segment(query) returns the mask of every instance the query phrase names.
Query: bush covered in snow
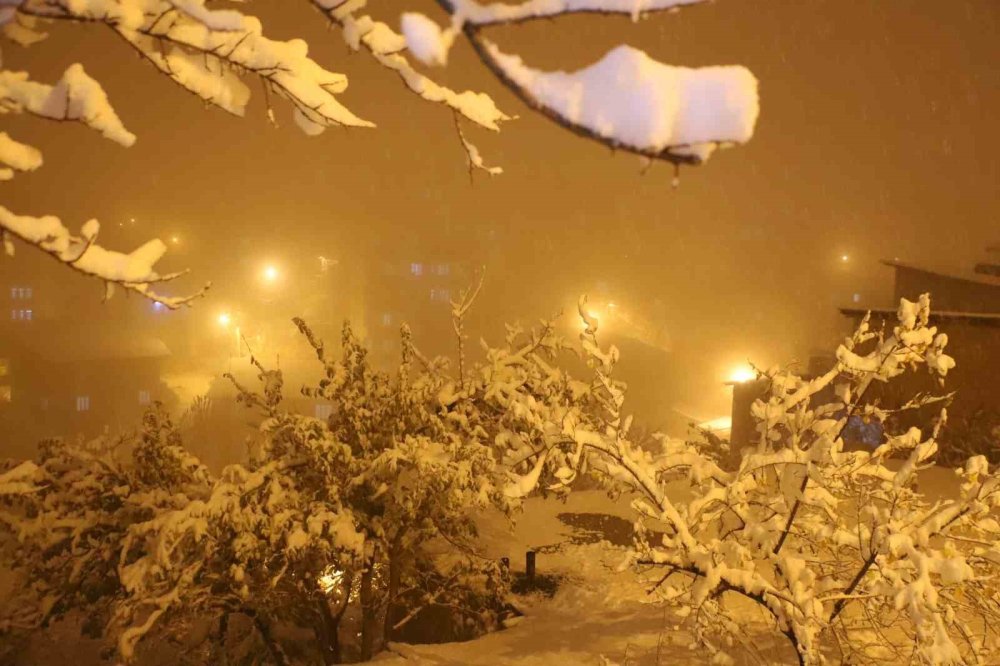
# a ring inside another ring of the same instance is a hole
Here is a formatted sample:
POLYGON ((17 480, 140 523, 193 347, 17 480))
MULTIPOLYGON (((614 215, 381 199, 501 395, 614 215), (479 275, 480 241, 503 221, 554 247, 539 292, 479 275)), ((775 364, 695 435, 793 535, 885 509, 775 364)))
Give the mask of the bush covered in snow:
POLYGON ((395 376, 375 371, 349 326, 345 326, 339 358, 333 359, 303 321, 295 320, 323 367, 325 379, 302 392, 333 407, 326 421, 284 409, 282 374, 253 361, 259 372, 260 388, 238 386, 239 400, 260 413, 260 445, 247 464, 230 465, 214 478, 183 447, 171 423, 156 410, 147 415, 141 434, 118 443, 118 449, 134 448, 127 457, 96 445, 54 443, 43 448, 38 462, 22 462, 0 475, 0 530, 17 543, 10 563, 22 578, 16 601, 4 612, 5 631, 31 631, 75 608, 90 614, 94 633, 106 633, 123 659, 133 660, 143 639, 182 634, 206 618, 222 618, 217 628, 205 633, 205 654, 216 656, 232 647, 226 636, 230 615, 249 619, 271 663, 289 663, 282 627, 310 629, 325 663, 342 661, 339 624, 350 606, 361 612, 360 644, 350 646, 365 660, 428 605, 452 608, 463 625, 485 629, 495 624, 507 585, 499 564, 475 553, 475 510, 494 509, 509 517, 535 487, 547 457, 534 455, 561 422, 596 422, 597 404, 590 401, 588 388, 555 369, 556 356, 564 347, 549 323, 529 333, 510 327, 504 346, 488 350, 486 362, 466 367, 462 321, 472 295, 454 306, 460 354, 454 372, 445 359, 427 359, 415 348, 404 326, 402 361, 395 376))
MULTIPOLYGON (((583 336, 604 397, 606 428, 602 431, 576 431, 564 451, 587 450, 580 458, 612 486, 631 492, 638 517, 636 543, 627 564, 649 579, 652 594, 672 607, 719 663, 729 663, 736 654, 750 654, 772 663, 742 628, 756 607, 786 639, 799 663, 987 663, 1000 645, 996 628, 1000 610, 996 577, 1000 560, 1000 526, 994 516, 1000 503, 1000 483, 983 456, 972 457, 955 471, 962 483, 958 499, 923 497, 916 488, 917 472, 934 464, 938 436, 947 421, 944 408, 931 427, 886 433, 883 443, 872 451, 844 451, 843 431, 852 415, 887 422, 892 414, 864 400, 869 387, 922 366, 942 380, 955 363, 944 351, 948 337, 928 325, 929 299, 925 294, 916 303, 901 300, 898 325, 891 331, 870 331, 867 318, 836 352, 837 363, 824 374, 808 381, 777 367, 762 374, 769 384, 768 394, 753 405, 759 437, 734 466, 720 466, 715 456, 697 445, 661 437, 659 452, 642 451, 629 440, 629 419, 622 417, 623 387, 612 378, 617 352, 598 348, 593 321, 583 336), (813 397, 829 385, 835 386, 837 402, 819 405, 813 397), (689 487, 684 499, 677 499, 677 483, 689 487)), ((908 411, 943 402, 943 398, 920 394, 900 408, 908 411)))

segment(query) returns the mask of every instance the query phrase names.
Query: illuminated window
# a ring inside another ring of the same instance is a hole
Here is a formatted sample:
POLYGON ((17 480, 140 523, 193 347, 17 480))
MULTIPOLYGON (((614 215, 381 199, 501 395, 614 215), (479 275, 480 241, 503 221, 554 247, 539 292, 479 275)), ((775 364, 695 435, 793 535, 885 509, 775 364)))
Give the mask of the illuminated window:
POLYGON ((138 400, 140 404, 145 405, 150 404, 151 400, 150 392, 147 390, 140 390, 138 393, 138 400))
POLYGON ((315 418, 326 421, 331 416, 332 412, 332 405, 320 403, 316 403, 314 408, 315 414, 315 418))
POLYGON ((28 321, 32 320, 33 316, 33 311, 30 309, 11 309, 11 319, 17 321, 28 321))
POLYGON ((423 274, 423 263, 415 263, 410 264, 410 270, 411 274, 415 276, 419 276, 423 274))
POLYGON ((4 358, 0 358, 0 377, 8 375, 10 370, 10 364, 9 359, 4 358))
POLYGON ((33 295, 33 291, 31 287, 11 287, 10 294, 11 292, 11 298, 15 300, 26 300, 31 299, 33 295))
POLYGON ((5 403, 10 403, 12 400, 12 387, 9 385, 0 385, 0 404, 5 403))
POLYGON ((83 395, 85 396, 76 396, 76 411, 80 412, 89 411, 90 407, 90 403, 89 396, 83 395))
POLYGON ((392 323, 392 314, 387 312, 382 314, 381 320, 382 326, 390 326, 392 323))
POLYGON ((437 264, 435 273, 440 276, 446 276, 450 274, 450 264, 445 263, 443 264, 437 264))
POLYGON ((450 289, 431 289, 430 294, 430 300, 438 302, 446 302, 450 301, 450 289))

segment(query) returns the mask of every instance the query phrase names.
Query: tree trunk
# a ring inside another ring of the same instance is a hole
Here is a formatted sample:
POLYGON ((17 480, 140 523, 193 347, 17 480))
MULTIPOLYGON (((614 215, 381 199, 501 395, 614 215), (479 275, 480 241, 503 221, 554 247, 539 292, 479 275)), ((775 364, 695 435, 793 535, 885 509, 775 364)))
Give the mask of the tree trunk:
POLYGON ((324 665, 328 666, 341 663, 341 653, 339 641, 339 619, 332 614, 329 603, 325 596, 320 596, 316 601, 320 622, 314 629, 324 665))
POLYGON ((382 648, 387 644, 392 637, 393 631, 392 626, 396 621, 396 614, 392 611, 396 610, 396 597, 399 593, 399 585, 403 572, 403 554, 401 545, 404 537, 401 531, 392 542, 392 548, 389 552, 389 589, 386 598, 384 623, 382 627, 382 648))
POLYGON ((362 609, 361 661, 368 661, 373 657, 377 626, 378 605, 373 587, 374 569, 374 558, 370 565, 362 574, 360 589, 360 598, 362 609))
POLYGON ((289 660, 283 649, 273 636, 272 629, 267 619, 262 617, 255 611, 252 610, 247 613, 252 619, 255 627, 259 633, 272 659, 277 666, 290 666, 289 660))
POLYGON ((229 611, 223 611, 219 621, 218 630, 216 636, 216 644, 219 650, 218 657, 220 666, 225 666, 229 663, 228 654, 226 643, 228 633, 229 615, 229 611))

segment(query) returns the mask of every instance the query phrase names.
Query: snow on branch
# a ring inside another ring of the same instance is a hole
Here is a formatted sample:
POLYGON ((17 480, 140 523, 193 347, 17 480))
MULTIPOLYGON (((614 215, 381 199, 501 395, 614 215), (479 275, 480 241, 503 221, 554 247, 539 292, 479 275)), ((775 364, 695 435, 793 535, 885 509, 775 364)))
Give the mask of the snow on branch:
MULTIPOLYGON (((152 286, 179 278, 184 272, 161 274, 153 268, 167 250, 163 242, 155 238, 128 254, 107 249, 96 243, 99 225, 96 220, 87 221, 78 236, 70 232, 57 217, 49 215, 39 217, 16 214, 0 205, 0 234, 6 254, 13 255, 15 238, 46 253, 58 261, 84 275, 102 280, 106 287, 106 296, 111 296, 116 285, 173 309, 186 305, 204 294, 208 285, 192 295, 168 296, 157 293, 152 286)), ((81 64, 73 64, 54 86, 31 81, 26 72, 0 71, 0 110, 6 113, 26 113, 51 120, 81 123, 120 145, 131 146, 137 138, 123 126, 100 84, 86 74, 81 64)), ((39 168, 44 161, 39 150, 10 138, 6 133, 0 133, 0 163, 8 166, 0 169, 0 180, 9 180, 15 171, 29 171, 39 168)))
POLYGON ((79 122, 99 132, 102 136, 123 146, 130 146, 136 141, 136 136, 126 129, 110 104, 106 95, 100 84, 88 75, 80 64, 74 64, 67 68, 58 82, 52 86, 31 81, 27 72, 13 72, 0 69, 0 107, 3 112, 27 113, 50 120, 79 122))
POLYGON ((575 72, 544 72, 527 67, 518 56, 503 54, 492 42, 484 41, 482 45, 489 62, 535 106, 576 131, 599 137, 612 146, 649 157, 700 162, 707 158, 718 144, 747 142, 752 136, 759 110, 756 79, 745 67, 710 67, 695 69, 660 64, 640 50, 627 46, 616 47, 595 64, 575 72))
POLYGON ((340 26, 346 43, 355 51, 364 47, 380 65, 396 72, 409 90, 427 101, 443 104, 480 126, 498 132, 500 123, 511 118, 497 108, 496 104, 488 95, 468 90, 460 93, 439 84, 417 71, 401 53, 406 48, 407 42, 403 35, 394 31, 384 23, 373 19, 369 15, 354 16, 366 3, 361 0, 312 0, 313 4, 340 26))
POLYGON ((529 20, 547 18, 574 13, 620 14, 631 16, 635 21, 644 13, 658 11, 674 11, 683 6, 701 3, 706 0, 530 0, 516 4, 497 2, 481 4, 475 0, 445 0, 451 7, 451 13, 467 24, 481 27, 498 24, 521 22, 529 20))
POLYGON ((104 281, 108 288, 108 296, 113 290, 112 285, 116 285, 173 309, 189 304, 207 291, 209 284, 194 294, 185 296, 166 296, 153 291, 153 285, 175 280, 187 272, 160 274, 154 268, 166 251, 166 245, 159 239, 150 240, 129 254, 106 249, 96 243, 100 224, 94 219, 84 224, 79 235, 72 234, 57 217, 49 215, 41 217, 23 216, 15 214, 0 205, 0 229, 3 233, 4 245, 8 255, 13 255, 13 246, 8 239, 12 236, 50 255, 58 261, 83 274, 104 281))
POLYGON ((482 27, 581 12, 629 14, 634 18, 647 11, 672 10, 699 0, 532 0, 516 5, 497 3, 482 5, 472 0, 438 0, 438 4, 451 15, 451 26, 444 31, 424 15, 404 13, 403 20, 408 48, 420 59, 431 64, 443 64, 458 30, 463 33, 481 60, 499 80, 532 109, 581 136, 646 158, 666 160, 675 164, 702 164, 718 147, 745 143, 751 139, 759 112, 757 79, 742 66, 696 68, 674 67, 657 62, 642 51, 625 45, 614 48, 595 64, 575 72, 543 72, 527 66, 519 56, 506 54, 479 33, 482 27))
POLYGON ((0 132, 0 163, 7 165, 6 167, 0 167, 0 180, 10 180, 14 175, 14 171, 33 171, 42 165, 42 155, 37 149, 29 145, 18 142, 4 132, 0 132))

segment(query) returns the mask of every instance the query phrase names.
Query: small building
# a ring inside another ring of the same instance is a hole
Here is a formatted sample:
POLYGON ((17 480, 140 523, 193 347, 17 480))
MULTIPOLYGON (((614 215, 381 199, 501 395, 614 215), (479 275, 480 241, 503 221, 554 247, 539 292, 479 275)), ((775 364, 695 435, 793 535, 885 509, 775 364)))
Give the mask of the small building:
MULTIPOLYGON (((851 320, 851 331, 870 312, 872 329, 884 326, 888 332, 896 325, 898 304, 901 298, 916 300, 923 292, 931 295, 931 324, 949 336, 947 352, 956 359, 957 367, 950 371, 942 388, 935 376, 924 370, 910 372, 887 384, 874 384, 865 399, 889 408, 898 407, 919 393, 941 394, 955 392, 955 396, 948 409, 948 426, 941 437, 947 462, 957 460, 961 456, 947 457, 949 448, 964 454, 980 453, 1000 456, 1000 298, 1000 264, 981 263, 965 274, 926 268, 894 260, 881 262, 894 270, 893 302, 881 308, 842 307, 839 311, 851 320)), ((734 383, 731 440, 734 448, 748 445, 756 436, 755 425, 750 413, 752 403, 767 392, 766 381, 734 383)), ((873 444, 881 434, 861 422, 851 424, 844 436, 849 443, 873 444)), ((930 405, 920 412, 901 415, 897 426, 930 424, 939 412, 941 405, 930 405)), ((833 359, 817 359, 811 361, 806 379, 832 366, 833 359)), ((813 399, 817 403, 832 401, 832 394, 813 399)))
MULTIPOLYGON (((20 454, 30 453, 33 445, 45 437, 95 436, 105 431, 115 432, 133 427, 138 423, 142 413, 156 400, 170 406, 175 398, 161 380, 162 363, 170 356, 166 346, 160 339, 139 337, 127 334, 109 334, 108 330, 57 329, 37 327, 28 335, 10 335, 9 331, 0 332, 0 428, 11 448, 16 445, 20 454)), ((11 455, 15 452, 4 450, 3 455, 11 455)))
MULTIPOLYGON (((954 400, 948 408, 949 424, 942 437, 943 442, 958 442, 970 452, 1000 453, 1000 323, 1000 265, 980 262, 971 273, 959 273, 921 267, 893 260, 881 262, 894 270, 893 305, 882 308, 841 307, 841 311, 856 325, 867 312, 871 311, 871 325, 891 328, 897 321, 897 305, 902 297, 913 300, 928 292, 932 301, 930 323, 948 336, 947 353, 956 359, 957 366, 949 372, 943 387, 927 372, 908 373, 885 387, 877 387, 875 398, 892 407, 919 392, 943 393, 955 391, 954 400), (996 451, 978 450, 986 447, 996 451)), ((926 425, 939 408, 935 406, 909 419, 926 425)))

